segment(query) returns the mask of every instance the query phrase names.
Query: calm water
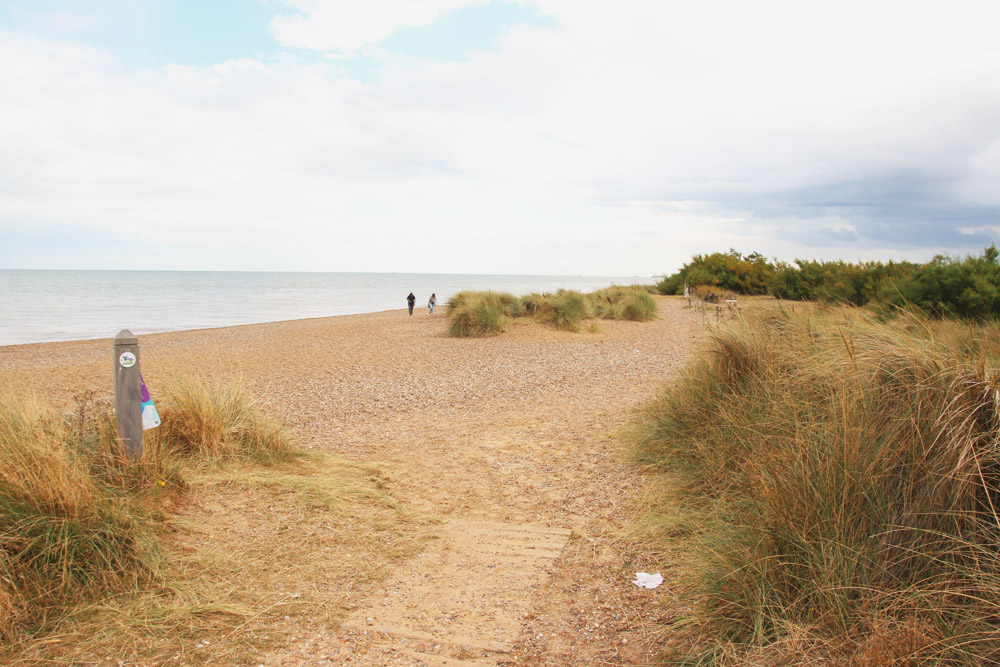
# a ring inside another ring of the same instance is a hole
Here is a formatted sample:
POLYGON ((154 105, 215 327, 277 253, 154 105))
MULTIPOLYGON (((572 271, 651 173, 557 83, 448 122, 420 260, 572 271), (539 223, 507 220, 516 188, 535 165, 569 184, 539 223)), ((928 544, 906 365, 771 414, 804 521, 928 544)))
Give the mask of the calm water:
POLYGON ((405 296, 413 290, 419 308, 424 308, 432 291, 437 294, 439 305, 444 305, 454 293, 465 289, 506 291, 518 295, 564 288, 590 291, 616 284, 653 283, 650 277, 521 276, 504 275, 227 272, 0 270, 0 345, 112 337, 125 327, 139 334, 380 311, 406 307, 405 296))

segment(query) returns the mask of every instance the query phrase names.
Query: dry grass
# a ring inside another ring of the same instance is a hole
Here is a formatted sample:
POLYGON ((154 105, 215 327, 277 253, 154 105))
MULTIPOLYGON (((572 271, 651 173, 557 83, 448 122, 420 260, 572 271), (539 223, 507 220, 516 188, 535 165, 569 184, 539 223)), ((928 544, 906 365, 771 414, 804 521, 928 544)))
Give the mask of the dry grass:
POLYGON ((633 287, 616 287, 597 291, 589 295, 595 316, 602 319, 637 321, 650 321, 657 317, 658 309, 656 303, 646 288, 641 286, 633 287))
POLYGON ((426 537, 425 522, 404 511, 385 490, 381 473, 376 465, 346 462, 296 450, 278 425, 265 418, 246 390, 238 386, 204 385, 185 379, 160 403, 164 432, 146 436, 143 461, 132 462, 122 456, 108 408, 84 396, 71 416, 57 417, 28 398, 0 400, 0 664, 87 664, 112 656, 133 664, 162 664, 175 659, 241 662, 291 632, 280 620, 308 609, 310 618, 332 620, 342 615, 352 590, 379 579, 390 561, 412 552, 426 537), (211 636, 213 648, 198 643, 211 636))
POLYGON ((185 377, 176 379, 167 389, 161 427, 150 433, 149 439, 153 447, 167 449, 173 456, 202 458, 212 460, 239 458, 248 458, 263 463, 287 460, 294 456, 294 449, 283 426, 265 416, 259 400, 242 381, 227 382, 223 383, 185 377))
POLYGON ((26 626, 45 626, 58 609, 80 598, 106 594, 138 585, 155 577, 156 557, 147 512, 136 501, 105 482, 115 476, 94 477, 79 443, 73 442, 66 423, 43 410, 33 398, 7 394, 0 401, 0 643, 8 641, 26 626))
POLYGON ((521 303, 517 298, 507 293, 463 291, 451 298, 448 304, 449 327, 448 334, 454 337, 477 337, 500 334, 505 331, 511 320, 521 314, 521 303))
POLYGON ((268 468, 235 461, 213 469, 202 467, 188 479, 192 490, 173 511, 163 544, 170 564, 160 585, 75 609, 39 641, 29 640, 0 656, 2 664, 75 664, 100 661, 110 655, 129 664, 158 665, 177 660, 190 664, 252 664, 256 656, 312 629, 335 626, 356 599, 383 579, 397 561, 413 555, 431 535, 429 521, 405 511, 384 489, 384 479, 377 465, 339 461, 326 455, 311 454, 268 468))
POLYGON ((676 485, 672 493, 661 496, 646 527, 662 536, 683 537, 688 545, 687 579, 698 605, 689 621, 696 643, 676 656, 695 664, 914 664, 991 664, 999 660, 1000 528, 996 509, 1000 492, 1000 333, 996 326, 979 327, 906 315, 889 322, 877 322, 858 310, 830 309, 793 315, 775 310, 717 331, 708 348, 677 388, 662 395, 634 432, 637 459, 669 472, 676 485))
MULTIPOLYGON (((477 337, 503 333, 513 319, 525 315, 561 330, 580 331, 584 320, 595 318, 616 320, 649 321, 657 318, 658 306, 645 286, 614 287, 587 294, 571 290, 559 290, 555 293, 533 294, 517 297, 506 293, 486 292, 461 292, 449 302, 449 335, 457 337, 477 337)), ((586 330, 593 331, 593 323, 586 330)))

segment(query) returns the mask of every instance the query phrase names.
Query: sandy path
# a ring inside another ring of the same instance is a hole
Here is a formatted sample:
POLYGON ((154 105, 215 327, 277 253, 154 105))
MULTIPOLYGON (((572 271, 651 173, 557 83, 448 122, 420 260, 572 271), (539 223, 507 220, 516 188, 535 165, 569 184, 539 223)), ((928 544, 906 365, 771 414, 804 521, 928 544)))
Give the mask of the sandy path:
MULTIPOLYGON (((698 323, 680 300, 660 298, 661 319, 650 323, 600 322, 600 332, 562 333, 531 323, 518 323, 502 337, 468 340, 447 338, 445 316, 399 311, 141 337, 143 373, 152 391, 175 374, 240 377, 258 387, 272 412, 290 425, 300 443, 350 459, 381 461, 394 495, 422 513, 442 520, 438 537, 357 602, 342 625, 300 623, 295 641, 259 656, 258 664, 462 665, 467 664, 520 665, 644 664, 650 660, 649 619, 669 612, 669 590, 643 591, 629 583, 634 572, 651 566, 621 534, 636 514, 644 483, 639 473, 621 461, 621 444, 611 435, 683 364, 698 323)), ((110 341, 0 347, 0 384, 33 388, 61 407, 70 408, 73 395, 110 382, 110 341)))

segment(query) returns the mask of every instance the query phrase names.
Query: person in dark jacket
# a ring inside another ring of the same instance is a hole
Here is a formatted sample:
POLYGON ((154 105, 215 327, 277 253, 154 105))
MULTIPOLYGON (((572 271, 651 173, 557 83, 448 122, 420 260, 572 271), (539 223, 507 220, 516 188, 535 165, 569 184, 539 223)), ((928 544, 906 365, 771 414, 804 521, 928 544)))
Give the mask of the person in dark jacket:
POLYGON ((412 316, 415 303, 416 299, 413 293, 411 291, 407 298, 408 307, 409 315, 412 316))

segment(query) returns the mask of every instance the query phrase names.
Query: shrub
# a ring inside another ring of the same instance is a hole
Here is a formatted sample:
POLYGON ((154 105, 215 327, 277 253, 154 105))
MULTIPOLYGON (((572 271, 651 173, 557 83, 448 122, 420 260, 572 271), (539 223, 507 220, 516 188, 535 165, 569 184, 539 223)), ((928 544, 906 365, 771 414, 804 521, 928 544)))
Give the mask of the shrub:
POLYGON ((778 262, 772 265, 756 252, 745 257, 735 250, 725 254, 697 255, 678 272, 663 279, 656 287, 663 294, 680 294, 687 283, 697 294, 729 291, 739 294, 760 294, 765 292, 782 299, 811 300, 860 306, 873 304, 884 313, 903 307, 913 307, 938 317, 949 316, 977 320, 1000 318, 1000 251, 992 245, 977 257, 969 256, 961 260, 942 256, 920 265, 909 262, 860 262, 797 260, 792 264, 778 262))
POLYGON ((778 264, 769 289, 770 293, 779 298, 799 300, 805 299, 822 301, 828 303, 843 303, 861 306, 880 299, 884 289, 913 271, 917 265, 907 262, 865 262, 857 264, 846 263, 842 261, 831 262, 796 260, 795 266, 782 263, 778 264))
POLYGON ((673 525, 687 525, 691 584, 698 600, 692 626, 703 632, 696 650, 684 657, 696 661, 714 656, 770 656, 773 662, 790 651, 820 661, 836 658, 847 664, 997 664, 1000 659, 1000 556, 1000 525, 996 511, 1000 498, 1000 333, 996 327, 976 328, 909 315, 880 324, 849 310, 831 314, 773 315, 715 335, 709 350, 692 364, 679 386, 650 407, 634 433, 637 459, 678 475, 680 499, 671 507, 691 519, 673 525))
POLYGON ((693 296, 698 299, 707 303, 719 303, 724 299, 724 295, 722 291, 714 287, 707 285, 698 285, 692 292, 693 296))
POLYGON ((712 286, 742 294, 766 294, 774 272, 774 266, 760 254, 755 252, 745 256, 732 248, 728 253, 714 253, 707 255, 696 255, 677 272, 661 280, 657 285, 657 289, 663 294, 682 294, 685 283, 692 287, 701 285, 712 286))
POLYGON ((998 261, 999 252, 995 246, 991 246, 979 257, 970 256, 960 260, 938 256, 928 263, 916 268, 889 288, 884 288, 880 294, 888 305, 897 307, 912 305, 925 312, 941 316, 955 316, 977 320, 1000 318, 1000 265, 998 261))

